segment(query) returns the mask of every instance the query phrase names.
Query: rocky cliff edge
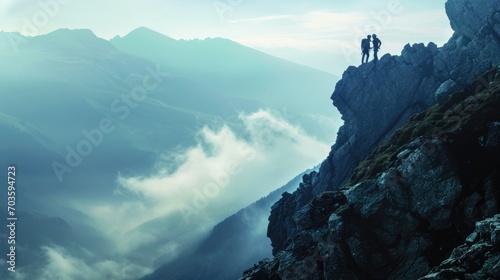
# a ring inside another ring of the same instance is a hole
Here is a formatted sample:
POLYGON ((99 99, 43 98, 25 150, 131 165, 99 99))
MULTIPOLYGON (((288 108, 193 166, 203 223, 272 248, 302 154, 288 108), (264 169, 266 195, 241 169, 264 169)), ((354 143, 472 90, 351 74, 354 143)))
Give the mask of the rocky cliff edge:
POLYGON ((348 68, 338 83, 332 96, 333 103, 342 114, 345 124, 339 131, 335 145, 318 173, 307 174, 297 191, 291 194, 287 193, 272 208, 268 233, 273 245, 274 258, 265 261, 245 274, 246 279, 293 279, 294 275, 306 276, 299 279, 416 279, 444 260, 453 248, 465 240, 477 221, 488 218, 498 212, 498 160, 488 156, 498 155, 498 144, 491 144, 498 130, 498 89, 491 86, 498 71, 497 67, 473 82, 476 77, 500 62, 500 2, 485 0, 448 0, 446 10, 455 33, 446 45, 439 49, 434 43, 406 45, 400 56, 385 55, 377 62, 348 68), (470 103, 486 91, 490 101, 488 117, 470 103), (465 107, 474 113, 475 120, 462 115, 465 107), (415 117, 416 113, 426 110, 436 103, 440 104, 415 117), (307 273, 297 274, 300 269, 308 269, 307 273), (348 185, 350 189, 338 190, 348 185), (398 130, 405 124, 407 128, 398 130))

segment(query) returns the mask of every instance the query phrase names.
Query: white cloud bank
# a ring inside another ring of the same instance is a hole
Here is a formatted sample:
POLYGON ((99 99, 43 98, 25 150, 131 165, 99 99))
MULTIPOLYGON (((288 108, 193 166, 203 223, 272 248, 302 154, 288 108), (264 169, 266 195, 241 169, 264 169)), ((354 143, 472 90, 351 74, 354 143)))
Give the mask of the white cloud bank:
POLYGON ((301 172, 320 163, 328 154, 331 143, 324 143, 309 136, 300 128, 267 111, 259 111, 249 115, 241 115, 240 119, 245 132, 239 135, 227 126, 223 126, 218 129, 202 128, 197 138, 197 145, 176 154, 169 154, 161 157, 152 176, 143 176, 131 177, 119 176, 116 194, 123 201, 117 204, 82 205, 80 211, 87 213, 106 229, 110 235, 123 237, 117 241, 120 253, 124 255, 132 254, 145 256, 145 262, 152 262, 158 258, 171 259, 180 251, 211 229, 213 225, 284 184, 301 172), (178 166, 172 171, 171 165, 178 166))
MULTIPOLYGON (((160 161, 155 175, 148 177, 119 177, 118 181, 121 187, 118 191, 123 194, 130 192, 140 198, 131 207, 136 214, 131 216, 127 209, 131 204, 125 205, 118 213, 128 213, 126 218, 129 222, 138 220, 129 226, 136 226, 144 221, 145 216, 150 219, 161 217, 183 209, 189 208, 195 214, 202 214, 211 220, 217 221, 274 190, 302 171, 319 163, 326 157, 330 148, 329 143, 323 143, 305 134, 301 129, 266 111, 260 111, 252 114, 239 116, 247 133, 247 137, 240 137, 226 125, 215 131, 206 127, 200 131, 197 145, 178 154, 165 156, 160 161), (169 170, 172 163, 179 167, 173 171, 169 170)), ((95 208, 99 212, 105 209, 95 208)))

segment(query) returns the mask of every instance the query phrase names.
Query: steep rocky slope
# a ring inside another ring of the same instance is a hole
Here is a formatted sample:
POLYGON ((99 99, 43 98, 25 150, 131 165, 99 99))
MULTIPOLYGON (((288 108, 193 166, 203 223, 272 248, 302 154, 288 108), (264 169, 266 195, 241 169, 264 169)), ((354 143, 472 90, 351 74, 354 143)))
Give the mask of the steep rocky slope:
POLYGON ((343 116, 345 123, 338 133, 337 141, 318 172, 306 177, 298 190, 291 194, 287 193, 272 208, 268 233, 272 242, 274 258, 262 262, 244 275, 249 279, 417 279, 446 258, 454 247, 462 243, 474 228, 474 223, 498 213, 499 155, 498 139, 499 115, 497 67, 475 79, 500 61, 500 2, 483 0, 448 0, 446 10, 455 33, 446 45, 439 49, 434 43, 407 45, 400 56, 385 55, 379 62, 348 68, 336 86, 332 100, 343 116), (343 185, 351 188, 339 190, 343 185))
POLYGON ((446 5, 446 10, 455 33, 445 46, 439 50, 432 42, 426 46, 422 44, 406 45, 400 56, 385 55, 378 64, 370 63, 357 67, 349 67, 343 75, 342 80, 337 83, 332 98, 334 104, 342 114, 345 124, 341 129, 330 154, 320 170, 318 181, 313 187, 314 194, 337 188, 347 181, 354 167, 378 144, 389 136, 414 114, 428 108, 436 102, 435 94, 446 96, 448 89, 454 90, 462 88, 471 82, 479 75, 500 61, 500 2, 487 0, 449 0, 446 5))
MULTIPOLYGON (((472 243, 481 238, 471 251, 477 254, 467 253, 463 245, 455 250, 451 258, 435 269, 435 273, 429 275, 430 279, 449 279, 444 271, 454 264, 456 274, 477 273, 485 280, 494 275, 494 267, 500 267, 500 243, 497 239, 498 228, 490 226, 491 220, 480 222, 476 225, 478 233, 470 235, 476 222, 492 216, 499 212, 500 187, 500 67, 495 67, 463 90, 455 94, 441 106, 437 105, 413 117, 358 166, 350 183, 339 190, 323 192, 293 214, 295 234, 276 247, 274 258, 263 261, 256 267, 246 272, 245 279, 415 279, 424 275, 448 257, 453 248, 467 240, 472 243), (460 263, 457 258, 473 258, 469 263, 460 263), (488 256, 479 255, 488 251, 488 256), (461 273, 460 266, 465 267, 461 273)), ((273 207, 270 221, 273 227, 273 219, 281 220, 278 204, 273 207)), ((277 239, 270 228, 270 236, 276 246, 277 239)), ((286 193, 281 201, 286 201, 291 195, 286 193)))

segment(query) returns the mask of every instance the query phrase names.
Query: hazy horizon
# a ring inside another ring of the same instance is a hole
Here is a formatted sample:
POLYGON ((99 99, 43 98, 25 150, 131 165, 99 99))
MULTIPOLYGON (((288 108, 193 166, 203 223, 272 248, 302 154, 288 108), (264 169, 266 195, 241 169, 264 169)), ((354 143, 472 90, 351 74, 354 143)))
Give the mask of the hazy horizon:
POLYGON ((108 40, 116 36, 124 36, 136 28, 144 26, 175 39, 201 39, 217 37, 226 38, 250 47, 262 50, 274 55, 339 75, 350 65, 358 65, 358 42, 367 34, 378 33, 383 43, 381 51, 398 55, 406 43, 434 42, 439 46, 443 45, 452 33, 445 11, 444 0, 435 1, 427 0, 416 3, 406 0, 339 2, 318 1, 306 4, 299 2, 280 2, 270 5, 263 1, 199 1, 190 4, 179 1, 146 0, 141 2, 87 1, 83 2, 76 0, 47 0, 38 2, 26 1, 4 1, 0 6, 0 15, 4 16, 0 24, 0 29, 9 32, 19 32, 24 35, 33 36, 48 33, 59 28, 82 29, 90 29, 99 37, 108 40), (81 13, 81 11, 100 11, 92 14, 81 13))

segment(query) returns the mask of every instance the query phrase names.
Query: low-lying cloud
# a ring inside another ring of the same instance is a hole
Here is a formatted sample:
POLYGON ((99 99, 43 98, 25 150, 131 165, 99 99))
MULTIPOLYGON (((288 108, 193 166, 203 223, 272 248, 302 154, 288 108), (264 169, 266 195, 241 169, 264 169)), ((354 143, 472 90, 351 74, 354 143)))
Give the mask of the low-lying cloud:
POLYGON ((329 146, 305 134, 301 129, 266 111, 260 111, 252 114, 239 116, 247 131, 247 137, 241 137, 226 125, 215 130, 205 127, 200 131, 197 145, 186 150, 179 154, 167 156, 159 166, 170 166, 173 160, 178 167, 175 171, 171 172, 168 167, 158 169, 155 175, 148 177, 122 177, 118 179, 122 191, 132 192, 148 203, 147 212, 149 217, 160 217, 181 209, 193 211, 192 215, 199 214, 206 216, 212 221, 216 221, 265 195, 285 183, 291 178, 302 171, 319 163, 328 154, 329 146))
MULTIPOLYGON (((259 111, 254 113, 240 115, 238 125, 223 125, 216 128, 203 127, 197 135, 196 145, 175 153, 169 152, 159 156, 155 169, 142 176, 132 176, 118 175, 114 200, 74 203, 74 207, 95 220, 93 226, 113 241, 103 255, 89 247, 58 245, 48 243, 31 251, 33 260, 20 266, 13 278, 17 280, 36 279, 137 279, 151 272, 160 265, 192 250, 215 224, 284 184, 301 172, 320 163, 329 152, 329 145, 310 136, 300 127, 292 124, 282 117, 267 111, 259 111)), ((245 217, 262 220, 252 234, 256 241, 262 240, 267 224, 267 213, 261 217, 245 217)), ((268 243, 261 243, 259 248, 265 249, 268 243)), ((328 123, 329 119, 317 119, 328 123)))
MULTIPOLYGON (((147 267, 151 267, 159 258, 164 262, 171 260, 194 245, 201 238, 218 222, 288 182, 292 178, 303 171, 320 163, 328 154, 331 143, 324 143, 306 134, 303 129, 270 112, 262 110, 251 114, 243 114, 239 116, 240 129, 236 130, 224 125, 214 128, 205 127, 197 134, 197 144, 177 153, 170 152, 160 156, 155 170, 147 175, 130 177, 120 174, 117 179, 118 184, 115 195, 119 202, 88 205, 80 205, 79 210, 89 215, 105 228, 108 235, 116 239, 117 248, 116 253, 124 257, 133 255, 147 267)), ((45 249, 55 262, 62 253, 56 250, 45 249)), ((79 262, 63 264, 71 268, 84 265, 79 262)))

